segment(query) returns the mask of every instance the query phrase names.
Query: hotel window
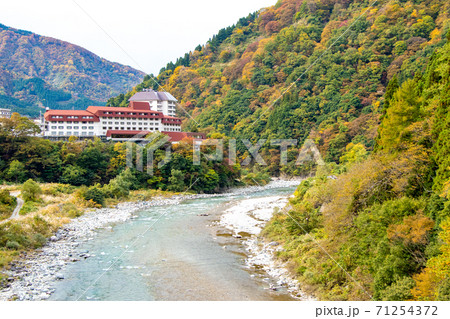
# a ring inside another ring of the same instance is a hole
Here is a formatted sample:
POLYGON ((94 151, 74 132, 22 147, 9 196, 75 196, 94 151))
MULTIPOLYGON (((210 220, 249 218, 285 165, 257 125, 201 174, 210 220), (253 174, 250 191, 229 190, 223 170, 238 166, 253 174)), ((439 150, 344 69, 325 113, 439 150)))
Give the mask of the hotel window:
POLYGON ((68 127, 66 128, 71 130, 72 128, 72 126, 66 126, 68 127))
POLYGON ((64 126, 59 126, 58 129, 62 130, 63 128, 64 130, 64 126))
POLYGON ((52 132, 52 135, 55 135, 53 136, 57 135, 57 132, 52 132))
POLYGON ((89 126, 89 130, 93 130, 95 128, 93 126, 89 126))
POLYGON ((74 132, 74 136, 78 136, 79 134, 79 132, 74 132))
POLYGON ((120 130, 125 130, 124 127, 120 127, 120 130))
POLYGON ((52 126, 51 129, 57 129, 57 126, 52 126))
POLYGON ((88 128, 86 126, 82 126, 82 130, 86 130, 88 128))
POLYGON ((103 127, 103 130, 107 130, 107 127, 103 127))
POLYGON ((108 130, 113 130, 113 127, 108 127, 108 130))
POLYGON ((74 124, 78 124, 80 122, 76 121, 74 122, 72 123, 74 124))
POLYGON ((89 136, 93 136, 95 134, 93 132, 89 132, 89 136))
POLYGON ((68 133, 65 135, 70 136, 73 134, 71 132, 66 132, 68 133))
POLYGON ((78 126, 74 126, 73 128, 74 130, 78 130, 80 128, 78 126))
POLYGON ((82 136, 86 136, 87 134, 87 132, 82 132, 82 136))

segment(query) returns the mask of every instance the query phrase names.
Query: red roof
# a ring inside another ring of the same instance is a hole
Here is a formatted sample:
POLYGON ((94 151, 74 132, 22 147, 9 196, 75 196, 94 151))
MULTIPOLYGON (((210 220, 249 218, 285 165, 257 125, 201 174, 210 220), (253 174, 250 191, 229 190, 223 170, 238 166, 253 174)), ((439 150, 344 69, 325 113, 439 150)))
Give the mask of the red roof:
POLYGON ((125 135, 134 136, 139 134, 140 135, 144 136, 148 134, 153 133, 153 131, 141 131, 123 130, 108 130, 107 133, 107 137, 111 137, 113 135, 125 135))
POLYGON ((45 120, 48 121, 78 121, 97 122, 99 121, 98 117, 94 114, 88 111, 76 110, 47 110, 44 115, 45 120), (92 119, 83 119, 83 117, 92 117, 92 119), (70 117, 77 117, 75 118, 68 118, 70 117), (62 117, 60 118, 54 118, 56 117, 62 117))
POLYGON ((46 114, 53 115, 71 115, 88 116, 92 116, 93 114, 87 111, 79 110, 48 110, 47 109, 46 114))
POLYGON ((166 134, 170 139, 171 142, 177 142, 181 141, 186 138, 203 139, 207 138, 205 137, 207 136, 203 133, 180 132, 171 132, 163 131, 162 133, 166 134))
POLYGON ((116 107, 98 106, 90 106, 86 109, 91 112, 101 111, 120 112, 130 111, 130 108, 128 107, 116 107))
MULTIPOLYGON (((205 137, 207 136, 203 133, 180 132, 170 132, 164 131, 160 133, 162 133, 166 135, 170 138, 170 142, 179 142, 186 138, 203 139, 207 138, 205 137)), ((141 131, 121 130, 108 130, 107 133, 107 137, 111 137, 113 135, 124 135, 132 137, 132 136, 139 135, 141 139, 142 138, 148 134, 158 132, 156 131, 141 131)))
POLYGON ((141 102, 131 101, 129 105, 130 108, 136 110, 144 110, 149 111, 150 109, 150 104, 147 102, 141 102))

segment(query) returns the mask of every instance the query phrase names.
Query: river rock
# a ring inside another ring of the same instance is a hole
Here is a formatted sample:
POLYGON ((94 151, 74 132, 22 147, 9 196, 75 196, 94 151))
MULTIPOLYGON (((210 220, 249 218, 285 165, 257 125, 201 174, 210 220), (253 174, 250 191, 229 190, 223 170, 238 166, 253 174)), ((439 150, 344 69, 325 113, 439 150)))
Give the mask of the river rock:
POLYGON ((56 232, 42 249, 29 252, 23 252, 20 259, 14 263, 15 267, 5 271, 6 275, 14 280, 9 283, 10 287, 0 289, 0 300, 45 300, 54 291, 53 287, 56 281, 63 280, 65 265, 70 262, 77 262, 80 258, 91 258, 88 251, 77 252, 77 247, 82 243, 95 238, 97 230, 113 224, 127 221, 138 212, 155 206, 176 205, 185 200, 210 198, 239 195, 243 195, 268 189, 298 185, 301 181, 276 181, 262 187, 248 187, 230 190, 221 194, 178 195, 170 198, 155 198, 148 202, 125 203, 118 204, 116 208, 105 208, 87 211, 83 216, 74 219, 56 232), (84 253, 83 257, 78 256, 84 253), (32 293, 37 291, 37 295, 32 293))
POLYGON ((270 242, 269 245, 272 246, 277 246, 280 244, 278 242, 274 241, 272 242, 270 242))

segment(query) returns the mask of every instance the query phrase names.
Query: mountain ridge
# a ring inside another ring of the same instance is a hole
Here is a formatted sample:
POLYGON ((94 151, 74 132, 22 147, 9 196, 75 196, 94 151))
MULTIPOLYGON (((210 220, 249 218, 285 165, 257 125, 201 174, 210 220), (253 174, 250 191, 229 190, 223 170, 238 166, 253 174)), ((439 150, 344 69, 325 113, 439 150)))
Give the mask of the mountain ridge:
POLYGON ((109 97, 119 94, 140 82, 146 74, 129 66, 109 61, 78 45, 54 38, 39 35, 32 32, 13 28, 0 24, 0 100, 4 106, 8 107, 27 115, 36 115, 39 106, 47 106, 51 108, 83 108, 90 104, 104 104, 109 97))
MULTIPOLYGON (((450 28, 448 2, 442 0, 398 1, 379 1, 371 8, 372 1, 336 0, 281 0, 275 5, 240 19, 235 25, 222 29, 204 45, 197 48, 163 68, 157 78, 163 87, 177 97, 181 105, 195 120, 181 112, 179 116, 185 116, 185 126, 187 130, 198 129, 208 133, 217 133, 254 140, 261 138, 293 138, 303 141, 309 136, 318 141, 320 149, 327 159, 338 162, 348 143, 363 143, 369 150, 373 147, 374 131, 380 111, 384 104, 384 94, 388 81, 397 73, 401 83, 423 70, 434 49, 444 46, 446 34, 450 28), (281 95, 292 83, 296 83, 287 94, 281 95), (282 96, 274 108, 270 105, 282 96), (295 81, 303 74, 301 81, 295 81), (248 125, 257 121, 256 125, 248 125)), ((113 106, 124 105, 131 94, 148 87, 155 87, 153 80, 148 78, 126 94, 110 99, 107 104, 113 106)))

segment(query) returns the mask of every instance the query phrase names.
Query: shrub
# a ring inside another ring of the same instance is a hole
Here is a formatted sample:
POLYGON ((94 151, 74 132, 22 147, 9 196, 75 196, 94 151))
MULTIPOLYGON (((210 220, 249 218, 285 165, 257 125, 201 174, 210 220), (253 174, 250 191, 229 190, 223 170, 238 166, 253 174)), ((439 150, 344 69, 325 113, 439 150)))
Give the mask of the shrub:
POLYGON ((37 233, 33 235, 32 239, 32 243, 34 248, 38 248, 43 246, 45 245, 47 241, 46 237, 39 233, 37 233))
POLYGON ((96 185, 88 188, 83 187, 85 188, 80 189, 80 197, 88 201, 92 200, 95 203, 104 206, 105 196, 106 198, 105 193, 102 189, 100 185, 96 185))
POLYGON ((410 277, 403 277, 390 286, 385 289, 381 294, 383 301, 396 301, 411 300, 413 297, 411 290, 415 285, 414 280, 410 277))
POLYGON ((8 240, 6 244, 6 248, 10 250, 18 250, 20 248, 20 244, 15 241, 12 241, 8 240))
POLYGON ((43 190, 42 190, 44 194, 49 195, 55 196, 59 194, 71 194, 74 192, 75 188, 74 186, 66 184, 52 184, 43 188, 43 190))
POLYGON ((26 215, 33 212, 37 211, 39 208, 39 207, 36 202, 30 201, 26 201, 28 202, 25 202, 19 214, 22 215, 26 215))
POLYGON ((72 203, 66 203, 62 205, 61 210, 65 216, 72 218, 74 218, 78 217, 82 215, 82 211, 81 210, 77 208, 77 206, 72 203))
POLYGON ((440 301, 449 301, 450 299, 450 279, 448 278, 442 282, 438 288, 438 293, 437 300, 440 301))
POLYGON ((42 189, 40 188, 39 184, 34 181, 30 179, 23 184, 22 189, 22 198, 26 201, 34 201, 38 200, 41 193, 42 193, 42 189))

